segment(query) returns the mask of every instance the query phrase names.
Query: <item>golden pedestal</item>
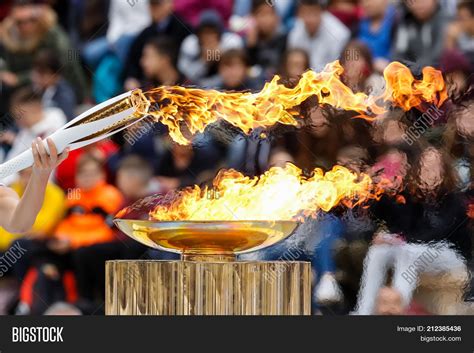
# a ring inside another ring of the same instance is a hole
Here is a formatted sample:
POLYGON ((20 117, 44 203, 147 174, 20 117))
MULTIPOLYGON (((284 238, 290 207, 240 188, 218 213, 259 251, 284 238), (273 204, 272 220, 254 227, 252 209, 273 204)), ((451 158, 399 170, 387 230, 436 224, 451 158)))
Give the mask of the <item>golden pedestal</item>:
POLYGON ((267 262, 251 261, 253 262, 235 261, 236 254, 262 249, 272 245, 288 237, 297 226, 297 222, 289 221, 170 221, 166 222, 123 219, 116 219, 115 223, 121 230, 132 238, 150 247, 180 253, 182 261, 159 261, 137 260, 109 261, 106 265, 106 314, 111 315, 309 315, 311 304, 311 272, 310 263, 281 261, 267 262))
POLYGON ((164 261, 142 260, 125 260, 121 261, 108 261, 106 265, 106 315, 309 315, 311 306, 311 273, 310 262, 290 262, 276 261, 272 262, 206 261, 164 261))

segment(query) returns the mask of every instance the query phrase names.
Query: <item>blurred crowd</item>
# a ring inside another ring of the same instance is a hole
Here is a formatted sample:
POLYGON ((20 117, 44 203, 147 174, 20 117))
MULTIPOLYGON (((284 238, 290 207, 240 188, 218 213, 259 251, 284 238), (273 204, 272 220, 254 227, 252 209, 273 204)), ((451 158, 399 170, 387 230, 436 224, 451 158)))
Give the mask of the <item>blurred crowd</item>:
MULTIPOLYGON (((472 70, 474 63, 474 0, 69 0, 2 0, 0 6, 0 163, 15 156, 30 146, 33 137, 45 137, 88 108, 133 88, 151 88, 163 85, 179 85, 233 91, 257 91, 277 73, 285 85, 293 86, 307 69, 321 70, 329 63, 338 59, 344 68, 342 81, 354 91, 377 95, 384 91, 383 69, 393 60, 404 62, 419 79, 424 65, 442 69, 450 97, 439 107, 427 105, 407 112, 395 108, 371 122, 356 117, 356 113, 318 106, 316 99, 310 98, 298 107, 303 123, 296 127, 277 126, 264 134, 258 129, 247 136, 233 128, 209 128, 186 147, 172 142, 164 126, 156 123, 149 129, 125 132, 70 153, 69 158, 59 166, 46 191, 45 203, 32 230, 25 236, 0 231, 0 311, 12 314, 103 314, 104 286, 104 261, 111 259, 170 259, 175 255, 147 249, 114 229, 112 219, 118 210, 144 197, 195 184, 208 183, 220 168, 234 168, 253 177, 290 161, 307 172, 317 167, 328 170, 337 163, 357 172, 369 173, 375 180, 390 180, 392 190, 367 207, 337 208, 304 223, 296 234, 283 243, 246 257, 250 258, 311 261, 314 268, 313 313, 334 314, 467 314, 472 294, 470 285, 472 222, 474 215, 473 181, 474 133, 472 70)), ((7 181, 21 196, 31 171, 25 170, 7 181)))

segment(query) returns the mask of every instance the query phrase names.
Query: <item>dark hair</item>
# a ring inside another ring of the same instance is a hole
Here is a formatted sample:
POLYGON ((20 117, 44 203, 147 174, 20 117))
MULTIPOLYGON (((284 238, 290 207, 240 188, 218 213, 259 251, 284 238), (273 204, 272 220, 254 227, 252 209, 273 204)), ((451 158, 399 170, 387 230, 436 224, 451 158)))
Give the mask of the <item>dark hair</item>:
POLYGON ((471 13, 469 14, 474 15, 474 1, 472 0, 463 0, 459 2, 457 6, 458 10, 461 9, 466 9, 471 13))
POLYGON ((220 36, 225 30, 225 26, 221 16, 217 11, 213 9, 209 9, 204 11, 200 14, 199 21, 195 31, 198 37, 202 31, 207 30, 211 30, 216 33, 220 36))
POLYGON ((152 46, 156 51, 165 56, 168 57, 172 65, 175 67, 177 66, 178 56, 178 49, 174 41, 169 38, 164 37, 160 36, 161 37, 155 37, 150 39, 146 44, 152 46))
POLYGON ((42 98, 41 94, 30 85, 29 85, 21 87, 16 90, 15 90, 11 98, 10 102, 10 106, 15 107, 13 106, 18 106, 23 104, 35 102, 36 103, 41 103, 42 99, 42 98))
POLYGON ((446 150, 424 142, 422 148, 417 151, 413 159, 413 162, 409 172, 409 189, 411 194, 419 198, 423 198, 433 196, 440 196, 455 191, 458 184, 458 178, 452 165, 453 165, 452 161, 446 150), (433 150, 440 154, 443 176, 443 180, 439 188, 435 191, 433 195, 426 195, 423 191, 419 189, 419 177, 422 166, 422 159, 428 150, 433 150))
POLYGON ((161 5, 166 1, 160 0, 149 0, 149 4, 152 5, 161 5))
POLYGON ((366 61, 369 66, 369 70, 373 71, 373 58, 370 50, 367 45, 362 42, 358 40, 351 40, 344 48, 341 53, 340 58, 340 63, 343 65, 348 61, 350 56, 356 56, 354 55, 360 56, 366 61), (351 50, 354 51, 355 52, 351 52, 351 50))
POLYGON ((299 6, 317 6, 322 8, 325 3, 327 3, 323 0, 299 0, 298 3, 299 6))
POLYGON ((38 71, 42 73, 46 73, 46 72, 55 74, 60 73, 62 66, 61 62, 58 56, 54 51, 46 49, 42 49, 35 57, 33 63, 33 68, 38 71))
POLYGON ((145 159, 137 155, 129 155, 122 160, 119 165, 118 171, 129 170, 139 172, 145 181, 149 181, 153 175, 153 168, 151 164, 145 159))
POLYGON ((229 49, 223 53, 219 62, 219 65, 225 65, 223 66, 229 65, 236 59, 242 62, 245 66, 249 67, 249 61, 247 55, 245 51, 240 49, 229 49))
POLYGON ((252 1, 251 12, 253 13, 257 12, 259 8, 263 6, 267 6, 273 10, 274 11, 275 11, 275 7, 270 5, 270 4, 269 0, 254 0, 252 1))
POLYGON ((281 58, 280 66, 280 70, 279 71, 281 76, 285 77, 289 76, 288 75, 286 68, 287 62, 290 55, 297 53, 303 55, 305 59, 306 63, 306 70, 310 68, 310 59, 309 55, 307 51, 301 48, 291 48, 293 49, 286 50, 283 54, 281 58))
POLYGON ((33 5, 43 4, 47 3, 47 1, 35 0, 16 0, 13 2, 13 6, 15 7, 33 5))
POLYGON ((76 165, 76 173, 80 172, 84 167, 86 164, 90 163, 94 163, 99 169, 103 170, 104 168, 104 161, 100 158, 91 153, 85 153, 79 157, 78 161, 76 165))

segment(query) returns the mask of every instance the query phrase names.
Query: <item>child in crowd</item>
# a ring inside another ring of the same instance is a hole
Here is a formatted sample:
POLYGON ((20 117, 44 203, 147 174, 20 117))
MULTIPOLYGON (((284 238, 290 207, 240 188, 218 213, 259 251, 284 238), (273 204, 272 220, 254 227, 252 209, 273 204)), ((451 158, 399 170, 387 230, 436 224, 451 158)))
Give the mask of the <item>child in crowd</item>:
MULTIPOLYGON (((123 198, 118 189, 111 185, 106 183, 106 176, 101 160, 90 154, 86 154, 81 156, 77 165, 76 176, 76 182, 77 188, 69 190, 66 204, 68 213, 55 229, 53 238, 46 243, 47 250, 41 261, 37 261, 36 267, 41 285, 45 292, 44 297, 49 293, 54 293, 53 289, 60 287, 59 293, 64 291, 68 292, 66 281, 74 283, 74 299, 77 295, 75 284, 77 280, 77 290, 81 298, 87 297, 84 293, 93 293, 98 282, 83 274, 86 273, 90 274, 91 265, 95 274, 101 272, 97 269, 104 263, 97 263, 96 255, 93 251, 86 254, 93 256, 83 256, 82 250, 90 248, 95 245, 107 243, 115 240, 115 234, 112 228, 112 217, 123 204, 123 198)), ((37 309, 34 304, 32 311, 45 310, 44 306, 48 301, 65 300, 55 296, 45 298, 44 303, 37 303, 37 309)), ((92 299, 94 294, 89 295, 92 299)))
POLYGON ((248 59, 244 50, 232 49, 223 54, 219 63, 219 76, 221 81, 218 86, 219 89, 233 91, 241 91, 256 89, 256 83, 249 76, 249 72, 248 59))
POLYGON ((116 177, 116 182, 117 186, 122 193, 125 199, 125 205, 130 205, 136 201, 147 196, 150 192, 150 182, 153 176, 153 169, 150 163, 144 159, 136 155, 129 155, 120 162, 116 177))
MULTIPOLYGON (((42 103, 42 98, 30 85, 16 91, 11 101, 11 110, 14 115, 10 126, 5 127, 12 132, 13 136, 9 141, 1 141, 7 144, 11 143, 10 147, 3 159, 4 161, 12 158, 20 154, 30 146, 32 141, 37 137, 44 138, 48 136, 61 127, 67 122, 62 111, 57 108, 48 108, 44 109, 42 103), (14 133, 15 124, 18 128, 18 133, 14 133)), ((13 175, 2 181, 7 184, 14 181, 17 176, 13 175)), ((7 135, 1 137, 4 139, 7 135)))
POLYGON ((277 10, 274 6, 270 6, 266 0, 254 0, 252 6, 252 14, 247 31, 246 42, 247 52, 251 65, 256 67, 261 75, 266 79, 271 79, 276 72, 279 64, 279 59, 285 50, 286 46, 286 35, 281 26, 277 10))
POLYGON ((408 308, 404 308, 402 295, 395 289, 391 287, 385 286, 380 289, 376 299, 376 304, 375 315, 431 315, 428 311, 420 305, 413 301, 408 308))
POLYGON ((141 59, 140 64, 144 74, 145 80, 141 85, 155 87, 162 85, 166 85, 170 86, 190 84, 177 68, 177 54, 176 45, 169 38, 160 38, 158 37, 151 40, 145 45, 141 59))
POLYGON ((474 2, 470 0, 463 0, 458 2, 457 17, 457 21, 451 23, 447 29, 446 40, 446 49, 456 49, 460 51, 469 59, 471 66, 474 66, 474 2))
POLYGON ((111 228, 110 219, 118 210, 123 203, 123 198, 118 189, 111 185, 106 183, 106 175, 101 160, 92 155, 86 154, 79 159, 76 172, 76 183, 77 189, 70 190, 66 204, 68 211, 67 216, 59 224, 55 232, 55 240, 51 244, 51 248, 56 251, 61 252, 102 242, 107 242, 114 239, 114 234, 111 228))
MULTIPOLYGON (((88 246, 82 247, 76 250, 74 256, 75 271, 78 287, 79 297, 84 300, 90 302, 104 298, 105 292, 105 262, 109 260, 118 259, 134 259, 139 258, 145 254, 147 250, 145 246, 120 232, 115 232, 114 236, 88 246)), ((131 155, 124 158, 120 163, 116 178, 116 184, 123 196, 123 202, 120 203, 120 208, 132 205, 136 201, 149 195, 150 193, 150 182, 153 174, 153 170, 150 164, 145 160, 137 156, 131 155)), ((149 209, 132 211, 125 216, 129 218, 139 219, 148 216, 149 209)), ((106 211, 113 215, 116 213, 118 207, 106 211)), ((117 190, 113 190, 113 194, 117 194, 117 190)), ((110 227, 106 228, 112 233, 110 227)))
POLYGON ((460 97, 472 84, 472 66, 468 58, 460 51, 456 49, 451 49, 444 52, 441 57, 441 68, 446 78, 446 82, 450 96, 455 97, 460 97))
POLYGON ((280 76, 285 80, 296 83, 302 74, 310 68, 309 55, 305 50, 296 48, 294 49, 290 49, 285 52, 282 59, 280 71, 280 76))
POLYGON ((340 62, 344 68, 344 72, 342 76, 342 81, 355 92, 362 92, 376 96, 382 95, 385 86, 385 82, 382 76, 374 71, 371 53, 367 46, 361 42, 357 41, 350 41, 341 54, 340 62))
POLYGON ((243 47, 243 41, 237 34, 225 31, 223 22, 220 16, 215 11, 209 10, 202 13, 200 19, 199 24, 196 30, 196 34, 189 35, 183 42, 180 51, 178 63, 179 70, 185 74, 187 78, 205 87, 214 87, 217 79, 217 65, 223 52, 232 49, 243 47))
POLYGON ((65 81, 61 73, 62 65, 55 52, 44 50, 37 54, 33 63, 32 78, 33 85, 42 93, 42 100, 44 109, 55 107, 60 108, 68 120, 72 120, 75 116, 74 108, 76 107, 76 97, 73 89, 69 83, 65 81))
POLYGON ((152 21, 150 25, 141 31, 131 44, 126 64, 124 68, 124 75, 125 79, 124 88, 130 90, 140 86, 140 82, 144 79, 144 75, 140 65, 140 61, 146 44, 151 38, 164 37, 171 39, 178 50, 183 40, 190 32, 189 26, 173 12, 174 8, 173 0, 149 0, 149 9, 152 21))

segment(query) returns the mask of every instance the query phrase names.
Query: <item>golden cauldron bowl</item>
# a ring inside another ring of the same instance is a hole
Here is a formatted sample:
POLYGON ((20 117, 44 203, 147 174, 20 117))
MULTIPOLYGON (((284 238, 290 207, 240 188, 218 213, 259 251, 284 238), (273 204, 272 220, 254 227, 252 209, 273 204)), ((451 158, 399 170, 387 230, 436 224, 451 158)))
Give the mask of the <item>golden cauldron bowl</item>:
POLYGON ((293 221, 170 221, 135 220, 126 219, 114 219, 115 223, 120 230, 137 241, 150 247, 181 254, 184 260, 213 261, 217 260, 228 261, 235 259, 235 255, 262 249, 272 245, 288 237, 295 229, 298 223, 293 221))

